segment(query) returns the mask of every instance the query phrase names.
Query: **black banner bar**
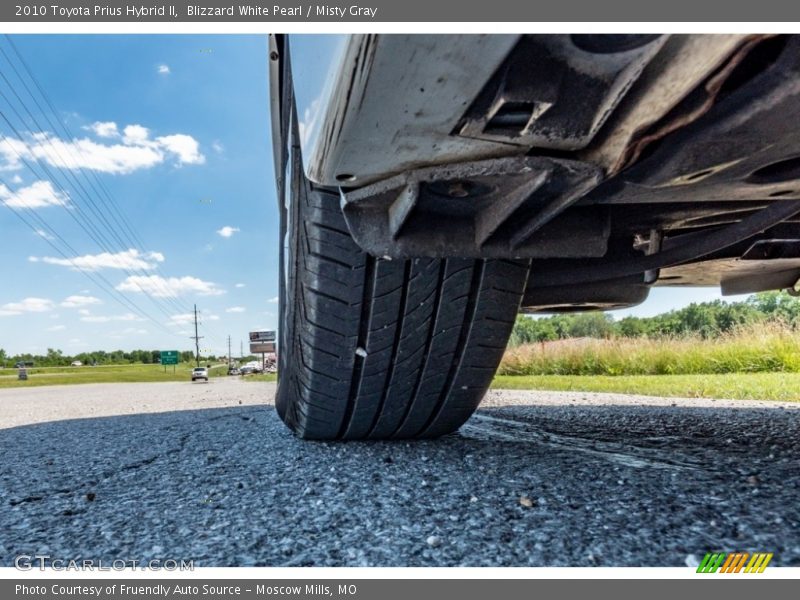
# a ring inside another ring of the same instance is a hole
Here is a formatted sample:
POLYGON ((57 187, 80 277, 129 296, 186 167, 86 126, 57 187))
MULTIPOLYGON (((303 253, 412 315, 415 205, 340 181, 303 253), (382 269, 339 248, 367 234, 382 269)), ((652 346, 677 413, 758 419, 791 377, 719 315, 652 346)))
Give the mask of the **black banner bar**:
POLYGON ((722 4, 717 0, 673 0, 669 2, 643 2, 639 0, 570 0, 527 2, 516 0, 456 0, 433 2, 429 0, 353 0, 341 3, 312 3, 287 0, 254 1, 230 0, 144 0, 140 2, 73 0, 34 0, 0 4, 0 18, 5 22, 202 22, 207 21, 288 23, 293 22, 333 23, 340 22, 668 22, 774 22, 789 23, 800 20, 800 4, 778 0, 730 0, 722 4))
POLYGON ((646 598, 650 600, 703 597, 724 597, 728 600, 753 597, 755 593, 777 597, 794 597, 789 593, 796 590, 796 582, 789 579, 768 579, 750 576, 725 577, 699 574, 696 579, 652 580, 534 580, 516 579, 476 580, 372 579, 218 580, 177 579, 101 580, 53 579, 0 581, 0 598, 19 600, 175 600, 192 598, 254 600, 277 598, 288 600, 319 600, 325 598, 336 600, 398 600, 457 597, 461 600, 496 598, 646 598))

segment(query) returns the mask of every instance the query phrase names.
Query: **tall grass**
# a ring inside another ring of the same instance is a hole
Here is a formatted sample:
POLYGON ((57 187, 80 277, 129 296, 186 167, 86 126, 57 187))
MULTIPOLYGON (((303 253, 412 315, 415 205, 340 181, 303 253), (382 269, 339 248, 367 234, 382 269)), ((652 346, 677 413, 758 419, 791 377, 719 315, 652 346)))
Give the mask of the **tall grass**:
POLYGON ((800 372, 800 330, 781 321, 746 325, 713 339, 704 339, 698 336, 647 338, 573 339, 522 345, 507 350, 498 372, 501 375, 640 375, 707 374, 772 372, 800 372))

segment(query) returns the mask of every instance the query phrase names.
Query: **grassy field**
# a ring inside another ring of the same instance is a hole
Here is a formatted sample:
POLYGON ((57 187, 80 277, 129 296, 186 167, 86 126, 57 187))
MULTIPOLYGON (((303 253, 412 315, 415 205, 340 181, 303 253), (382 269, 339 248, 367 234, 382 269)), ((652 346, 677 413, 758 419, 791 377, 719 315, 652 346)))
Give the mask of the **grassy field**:
POLYGON ((249 375, 245 377, 245 381, 252 382, 273 382, 277 381, 277 374, 273 373, 266 373, 268 374, 249 375))
MULTIPOLYGON (((607 392, 672 397, 690 397, 800 401, 800 373, 740 373, 736 374, 600 376, 546 375, 523 376, 517 375, 498 375, 492 384, 492 388, 505 389, 607 392)), ((0 370, 0 388, 9 388, 52 385, 94 383, 179 381, 188 381, 193 364, 181 364, 174 369, 153 365, 136 365, 65 368, 39 368, 29 370, 29 381, 18 381, 15 369, 0 370)), ((244 381, 276 381, 276 374, 246 376, 244 381)), ((211 377, 226 376, 226 365, 212 365, 211 377)))
POLYGON ((507 350, 493 384, 494 388, 624 393, 657 396, 800 401, 800 331, 782 323, 752 325, 713 339, 705 339, 695 336, 671 338, 622 338, 602 339, 582 338, 523 345, 507 350))
MULTIPOLYGON (((184 363, 175 366, 174 371, 172 366, 136 364, 89 367, 52 367, 28 369, 29 380, 19 381, 16 369, 0 369, 0 388, 71 384, 129 382, 189 381, 194 363, 184 363)), ((225 376, 227 372, 227 364, 212 365, 209 373, 211 377, 225 376)))
MULTIPOLYGON (((649 339, 645 338, 571 339, 519 346, 507 350, 493 384, 494 388, 626 393, 657 396, 800 401, 800 331, 784 325, 749 327, 708 341, 695 337, 649 339)), ((29 381, 18 381, 16 369, 0 370, 0 388, 83 383, 189 381, 193 364, 185 363, 175 368, 141 364, 117 366, 41 368, 29 369, 29 381)), ((246 381, 276 381, 276 374, 246 376, 246 381)), ((217 364, 209 371, 212 377, 226 376, 226 364, 217 364)))
POLYGON ((496 376, 491 387, 501 389, 604 392, 669 397, 768 400, 776 400, 800 402, 800 373, 741 373, 737 374, 669 375, 599 376, 575 376, 553 375, 527 376, 496 376))
POLYGON ((524 345, 508 349, 499 368, 499 375, 598 375, 602 376, 641 375, 681 375, 763 373, 800 373, 800 331, 788 326, 777 324, 766 326, 761 325, 738 329, 733 333, 707 340, 692 336, 676 338, 622 338, 602 339, 580 338, 524 345))

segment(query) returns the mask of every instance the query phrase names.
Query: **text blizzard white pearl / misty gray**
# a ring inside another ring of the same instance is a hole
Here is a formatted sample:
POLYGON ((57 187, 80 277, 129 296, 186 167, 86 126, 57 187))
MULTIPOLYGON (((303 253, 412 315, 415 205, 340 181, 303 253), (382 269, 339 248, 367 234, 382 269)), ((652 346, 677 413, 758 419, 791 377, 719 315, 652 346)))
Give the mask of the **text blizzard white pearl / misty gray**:
POLYGON ((270 6, 257 4, 242 4, 222 7, 214 7, 198 5, 190 5, 186 7, 188 17, 216 17, 237 15, 243 17, 265 16, 280 17, 303 17, 307 18, 318 17, 336 18, 343 19, 347 17, 363 17, 376 18, 378 8, 355 5, 344 6, 330 5, 312 5, 282 6, 274 5, 270 6))

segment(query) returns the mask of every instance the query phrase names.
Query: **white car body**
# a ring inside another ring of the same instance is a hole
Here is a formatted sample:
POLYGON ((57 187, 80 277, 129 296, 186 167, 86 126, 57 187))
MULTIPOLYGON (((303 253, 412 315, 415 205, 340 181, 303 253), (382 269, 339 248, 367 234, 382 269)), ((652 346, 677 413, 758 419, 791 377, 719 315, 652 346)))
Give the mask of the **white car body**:
POLYGON ((193 369, 191 378, 193 382, 198 379, 202 379, 208 382, 209 376, 208 369, 204 367, 197 367, 193 369))

